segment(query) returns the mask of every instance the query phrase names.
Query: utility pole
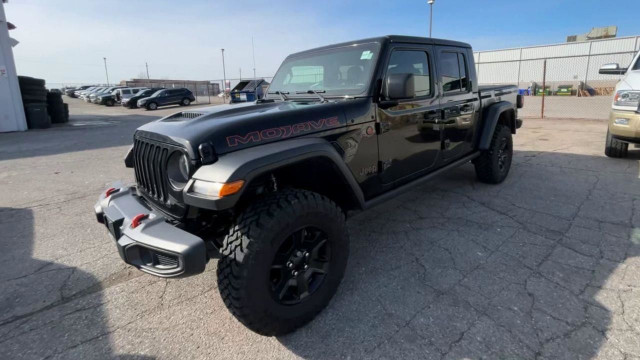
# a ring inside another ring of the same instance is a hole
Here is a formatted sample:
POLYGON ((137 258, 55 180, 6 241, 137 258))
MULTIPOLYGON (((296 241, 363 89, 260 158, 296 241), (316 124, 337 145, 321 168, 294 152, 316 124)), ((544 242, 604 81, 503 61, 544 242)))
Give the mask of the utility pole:
POLYGON ((433 15, 433 5, 435 2, 435 0, 428 0, 428 4, 430 5, 430 13, 429 32, 429 36, 431 39, 432 35, 432 31, 433 15))
POLYGON ((105 57, 103 57, 105 67, 105 71, 106 75, 107 85, 109 85, 109 81, 107 65, 107 60, 106 62, 107 58, 105 57))
POLYGON ((256 79, 256 71, 255 58, 255 54, 254 39, 252 35, 252 47, 253 65, 253 78, 256 79))
POLYGON ((242 80, 242 70, 243 69, 239 68, 239 76, 241 82, 242 80))
POLYGON ((223 99, 226 104, 226 74, 224 56, 224 49, 221 49, 222 55, 223 74, 223 99))
POLYGON ((146 61, 145 63, 147 78, 148 79, 150 79, 148 67, 148 63, 146 61))

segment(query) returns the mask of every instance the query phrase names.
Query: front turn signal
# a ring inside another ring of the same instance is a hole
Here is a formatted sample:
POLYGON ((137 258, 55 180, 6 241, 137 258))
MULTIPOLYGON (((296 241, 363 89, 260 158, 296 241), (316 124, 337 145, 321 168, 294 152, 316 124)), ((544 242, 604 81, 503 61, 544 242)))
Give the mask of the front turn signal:
POLYGON ((202 195, 213 197, 223 197, 235 194, 239 192, 242 188, 244 184, 244 180, 238 180, 233 182, 227 183, 211 182, 200 180, 195 180, 191 188, 192 192, 197 194, 202 195))

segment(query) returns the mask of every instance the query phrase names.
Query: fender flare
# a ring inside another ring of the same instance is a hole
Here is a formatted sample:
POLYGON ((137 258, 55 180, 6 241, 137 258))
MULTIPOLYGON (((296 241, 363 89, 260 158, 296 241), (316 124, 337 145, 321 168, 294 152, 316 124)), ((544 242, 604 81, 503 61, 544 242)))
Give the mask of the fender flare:
POLYGON ((516 124, 514 104, 506 101, 500 101, 489 106, 484 113, 484 119, 482 129, 479 140, 478 149, 481 150, 487 150, 489 147, 496 127, 501 114, 507 111, 512 111, 513 115, 511 118, 512 124, 509 124, 513 134, 515 134, 516 128, 516 124))
POLYGON ((259 176, 282 167, 314 158, 322 158, 331 162, 342 176, 345 184, 350 187, 361 209, 365 206, 364 196, 361 189, 353 175, 336 149, 326 140, 318 138, 302 138, 287 140, 249 148, 226 154, 221 155, 216 163, 200 167, 193 175, 183 191, 183 197, 186 204, 201 208, 216 210, 222 210, 232 208, 241 197, 246 189, 246 185, 259 176), (245 185, 239 193, 221 198, 216 198, 200 196, 190 192, 194 180, 200 180, 223 183, 227 183, 239 180, 245 180, 245 185))

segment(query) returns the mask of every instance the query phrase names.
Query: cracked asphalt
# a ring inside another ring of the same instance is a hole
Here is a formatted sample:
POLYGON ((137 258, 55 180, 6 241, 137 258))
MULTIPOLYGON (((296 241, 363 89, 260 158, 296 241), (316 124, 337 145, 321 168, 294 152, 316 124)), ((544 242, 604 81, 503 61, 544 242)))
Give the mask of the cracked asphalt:
POLYGON ((72 123, 68 126, 22 133, 0 134, 0 317, 0 359, 123 359, 288 358, 553 359, 640 359, 640 149, 633 149, 628 159, 607 159, 603 154, 606 125, 605 121, 528 119, 515 138, 515 156, 511 174, 503 185, 493 186, 476 183, 472 166, 466 165, 348 221, 352 252, 344 281, 330 305, 311 324, 288 336, 268 338, 249 332, 228 313, 217 292, 214 260, 200 276, 171 281, 146 275, 122 263, 107 230, 95 221, 92 207, 99 193, 115 180, 133 181, 133 174, 121 161, 136 127, 176 108, 155 112, 104 108, 66 99, 71 105, 72 123))

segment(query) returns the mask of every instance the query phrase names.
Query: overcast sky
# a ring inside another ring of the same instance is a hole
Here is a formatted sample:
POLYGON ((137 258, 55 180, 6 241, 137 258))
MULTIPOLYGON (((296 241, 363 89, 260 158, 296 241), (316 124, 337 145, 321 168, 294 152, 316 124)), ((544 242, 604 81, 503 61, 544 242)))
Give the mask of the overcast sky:
MULTIPOLYGON (((10 0, 5 6, 8 19, 18 27, 9 34, 21 43, 13 49, 19 74, 45 78, 48 83, 90 83, 105 82, 103 57, 107 57, 110 82, 133 78, 144 72, 147 61, 151 78, 207 80, 222 78, 221 48, 225 48, 227 78, 238 78, 240 67, 244 78, 251 76, 253 68, 251 38, 255 41, 256 72, 258 76, 272 76, 280 63, 289 53, 337 42, 388 34, 425 36, 428 31, 428 6, 426 0, 374 0, 306 1, 296 0, 246 1, 202 0, 178 1, 110 0, 106 1, 38 0, 10 0)), ((585 33, 595 26, 619 25, 619 36, 640 35, 640 22, 636 19, 640 10, 640 1, 628 1, 619 6, 604 0, 435 0, 433 36, 469 42, 478 50, 564 42, 567 35, 585 33)))

